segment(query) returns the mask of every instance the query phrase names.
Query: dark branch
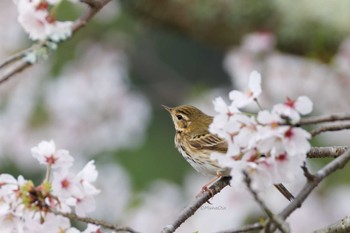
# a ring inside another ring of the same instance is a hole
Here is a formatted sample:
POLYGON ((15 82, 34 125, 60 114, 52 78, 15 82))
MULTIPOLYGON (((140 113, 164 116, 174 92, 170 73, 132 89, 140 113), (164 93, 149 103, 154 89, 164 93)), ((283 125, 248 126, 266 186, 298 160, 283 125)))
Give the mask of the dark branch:
POLYGON ((104 221, 86 217, 80 217, 73 213, 65 213, 61 212, 51 209, 50 211, 55 214, 58 215, 68 218, 72 220, 81 221, 79 222, 89 223, 101 226, 108 229, 112 230, 116 232, 120 232, 139 233, 129 227, 120 227, 116 225, 111 224, 104 221))
POLYGON ((25 57, 27 53, 31 52, 33 50, 32 46, 31 48, 26 49, 15 54, 8 58, 2 63, 0 65, 0 69, 2 69, 8 65, 12 64, 12 63, 17 61, 25 57))
POLYGON ((312 147, 308 153, 307 154, 307 158, 336 158, 343 154, 349 148, 346 146, 330 146, 328 147, 312 147))
POLYGON ((20 65, 18 65, 11 71, 3 76, 0 80, 0 85, 5 82, 10 78, 16 74, 19 73, 28 68, 31 66, 32 66, 32 64, 26 61, 22 61, 20 65))
POLYGON ((301 119, 298 125, 306 125, 322 123, 338 121, 343 121, 350 120, 350 114, 348 113, 341 113, 337 114, 333 114, 329 115, 312 117, 306 118, 301 119))
POLYGON ((324 132, 335 131, 339 131, 343 130, 350 129, 350 124, 339 124, 341 125, 335 124, 337 125, 329 125, 325 126, 315 129, 310 132, 312 136, 313 137, 314 137, 319 134, 324 132))
POLYGON ((304 162, 304 163, 301 167, 303 171, 304 175, 307 179, 308 180, 312 181, 314 179, 314 175, 311 174, 307 167, 306 162, 304 162))
POLYGON ((202 193, 196 198, 196 200, 189 204, 179 215, 173 223, 168 225, 163 228, 162 233, 170 233, 175 232, 176 229, 190 217, 205 203, 211 198, 218 193, 225 187, 230 184, 231 177, 223 177, 215 183, 211 186, 210 185, 209 190, 202 193))

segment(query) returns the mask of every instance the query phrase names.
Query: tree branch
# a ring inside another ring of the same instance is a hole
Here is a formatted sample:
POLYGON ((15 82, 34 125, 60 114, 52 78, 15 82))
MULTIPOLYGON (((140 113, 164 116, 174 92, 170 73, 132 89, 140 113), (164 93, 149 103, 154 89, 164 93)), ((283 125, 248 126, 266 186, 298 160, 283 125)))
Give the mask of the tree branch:
POLYGON ((29 48, 28 48, 13 55, 8 58, 2 63, 0 65, 0 69, 2 69, 7 66, 25 57, 27 53, 31 52, 34 49, 31 47, 29 48))
POLYGON ((329 147, 312 147, 308 153, 307 154, 307 158, 336 158, 343 154, 349 148, 346 146, 331 146, 329 147))
POLYGON ((350 129, 350 123, 346 124, 334 125, 329 125, 325 126, 315 129, 310 132, 311 136, 314 137, 319 134, 323 132, 336 131, 344 130, 349 129, 350 129))
POLYGON ((202 193, 196 198, 196 200, 189 204, 179 215, 175 220, 173 223, 168 225, 163 228, 162 233, 170 233, 175 232, 176 229, 190 217, 205 203, 211 198, 218 193, 225 187, 230 184, 229 183, 232 177, 223 177, 215 183, 211 186, 210 185, 209 190, 202 193))
POLYGON ((329 163, 323 168, 319 170, 316 174, 313 175, 313 179, 308 179, 308 180, 300 192, 295 198, 279 215, 281 218, 285 219, 293 212, 298 208, 300 208, 302 204, 309 195, 318 184, 325 178, 333 173, 339 169, 343 168, 349 161, 350 159, 350 150, 347 150, 347 151, 337 158, 329 163))
POLYGON ((49 211, 55 214, 68 218, 72 220, 78 221, 86 223, 89 223, 101 226, 108 229, 112 230, 116 232, 120 232, 139 233, 129 227, 119 227, 116 225, 111 224, 104 221, 86 217, 80 217, 73 213, 65 213, 52 209, 49 211))
POLYGON ((0 85, 5 82, 10 78, 16 74, 21 72, 31 66, 32 66, 32 64, 26 61, 21 61, 23 62, 19 65, 18 65, 12 70, 8 73, 3 76, 2 77, 0 80, 0 85))
POLYGON ((315 231, 312 233, 346 233, 350 232, 350 217, 348 216, 346 216, 346 217, 324 228, 315 231))
MULTIPOLYGON (((84 3, 89 6, 87 13, 82 16, 73 23, 72 30, 72 34, 76 33, 79 30, 87 24, 87 22, 91 20, 105 5, 111 1, 112 0, 79 0, 83 3, 84 3)), ((9 65, 15 63, 15 65, 17 61, 21 61, 20 65, 18 65, 8 73, 4 75, 0 78, 0 84, 4 83, 16 74, 32 66, 33 64, 26 61, 23 61, 23 58, 34 48, 30 48, 26 49, 12 56, 0 64, 0 70, 9 65)), ((46 46, 44 42, 40 44, 41 47, 46 46)))
POLYGON ((255 223, 250 225, 249 225, 241 227, 241 228, 234 230, 222 231, 218 233, 243 233, 250 232, 263 229, 263 225, 260 223, 255 223))
POLYGON ((79 0, 83 3, 84 3, 89 6, 89 9, 86 14, 74 22, 72 30, 73 32, 74 33, 79 30, 83 27, 107 4, 112 0, 79 0))
POLYGON ((306 125, 322 123, 338 121, 343 121, 350 120, 350 114, 348 113, 340 113, 338 114, 334 114, 321 116, 311 117, 301 119, 298 125, 306 125))

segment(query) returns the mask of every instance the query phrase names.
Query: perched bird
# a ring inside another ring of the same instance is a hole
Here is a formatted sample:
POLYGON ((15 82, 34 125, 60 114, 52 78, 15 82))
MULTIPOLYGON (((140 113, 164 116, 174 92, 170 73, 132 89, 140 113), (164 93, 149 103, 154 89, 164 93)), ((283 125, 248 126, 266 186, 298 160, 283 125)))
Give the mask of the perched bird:
MULTIPOLYGON (((207 115, 195 107, 188 105, 183 105, 172 108, 162 105, 170 114, 174 123, 176 132, 175 137, 175 145, 187 162, 189 162, 191 166, 201 174, 213 176, 215 177, 202 187, 202 191, 208 190, 208 186, 223 176, 230 176, 230 169, 220 166, 216 161, 211 159, 210 157, 213 152, 218 152, 224 154, 228 151, 228 145, 226 141, 216 135, 209 132, 209 125, 213 122, 213 117, 207 115)), ((281 184, 276 184, 275 187, 289 200, 294 199, 293 195, 281 184)))

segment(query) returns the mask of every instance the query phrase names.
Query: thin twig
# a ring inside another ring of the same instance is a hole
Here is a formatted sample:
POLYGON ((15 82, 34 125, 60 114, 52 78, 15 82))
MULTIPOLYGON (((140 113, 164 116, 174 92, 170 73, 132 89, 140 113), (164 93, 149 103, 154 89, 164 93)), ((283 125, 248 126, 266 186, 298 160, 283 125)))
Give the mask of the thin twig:
POLYGON ((73 213, 65 213, 52 209, 50 211, 55 214, 58 215, 68 218, 72 220, 78 221, 86 223, 89 223, 101 226, 108 229, 112 230, 116 232, 120 232, 139 233, 129 227, 120 227, 116 225, 112 224, 109 223, 102 220, 99 220, 87 217, 80 217, 73 213))
POLYGON ((16 74, 21 72, 31 66, 32 66, 32 64, 26 61, 22 61, 22 63, 16 67, 10 72, 3 76, 0 80, 0 85, 16 74))
POLYGON ((196 200, 189 204, 179 215, 175 220, 173 223, 168 225, 163 228, 162 233, 171 233, 173 232, 183 223, 190 217, 205 203, 211 198, 218 193, 225 187, 230 184, 229 183, 232 177, 223 177, 215 183, 211 186, 210 185, 209 190, 208 190, 200 194, 196 199, 196 200))
POLYGON ((350 129, 350 124, 339 124, 341 125, 335 124, 337 125, 331 125, 323 126, 319 128, 313 130, 309 133, 313 136, 311 137, 314 137, 319 134, 323 132, 335 131, 339 131, 343 130, 350 129))
POLYGON ((2 63, 0 65, 0 69, 1 69, 12 63, 17 61, 25 57, 28 53, 32 51, 34 49, 31 47, 29 48, 28 48, 13 55, 8 58, 2 63))
POLYGON ((256 223, 249 225, 244 226, 238 229, 225 231, 217 232, 220 233, 243 233, 250 232, 263 229, 263 225, 262 224, 257 222, 258 223, 256 223))
POLYGON ((274 214, 273 213, 260 198, 256 191, 252 188, 251 183, 251 179, 248 174, 249 173, 243 172, 244 178, 244 180, 248 189, 254 198, 254 199, 258 204, 264 211, 272 222, 276 224, 277 228, 281 230, 282 233, 286 233, 290 231, 289 228, 284 221, 274 214))
POLYGON ((328 122, 341 121, 350 120, 350 113, 341 113, 337 114, 334 114, 321 116, 311 117, 301 119, 298 125, 305 125, 323 123, 328 122))
POLYGON ((304 175, 307 179, 308 180, 312 181, 314 178, 314 174, 313 176, 307 167, 306 163, 305 161, 301 167, 303 171, 304 175))
POLYGON ((343 154, 349 148, 346 146, 330 146, 328 147, 312 147, 308 153, 307 154, 307 158, 336 158, 343 154))
POLYGON ((84 15, 74 22, 72 29, 73 33, 74 33, 79 30, 87 24, 96 14, 98 12, 107 4, 112 0, 79 0, 83 3, 84 3, 89 6, 89 9, 85 15, 84 15))
POLYGON ((348 216, 346 216, 346 217, 338 221, 337 222, 330 225, 321 229, 315 231, 312 233, 346 233, 350 232, 350 217, 348 216))

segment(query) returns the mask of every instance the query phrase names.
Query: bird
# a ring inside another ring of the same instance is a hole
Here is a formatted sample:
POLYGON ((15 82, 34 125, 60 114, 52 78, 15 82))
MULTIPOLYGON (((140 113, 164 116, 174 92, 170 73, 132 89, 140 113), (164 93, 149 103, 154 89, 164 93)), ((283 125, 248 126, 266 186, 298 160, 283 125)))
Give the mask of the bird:
MULTIPOLYGON (((182 105, 175 107, 170 107, 163 105, 161 106, 170 113, 175 127, 175 145, 186 161, 198 172, 204 175, 214 177, 209 182, 202 187, 202 192, 207 191, 209 186, 222 177, 230 176, 230 168, 220 166, 217 161, 211 159, 211 153, 216 152, 226 154, 228 147, 227 141, 214 134, 209 132, 209 126, 213 121, 213 117, 206 114, 194 106, 188 105, 182 105)), ((290 201, 294 200, 294 196, 287 190, 283 184, 275 184, 274 186, 279 190, 284 197, 290 201)))

